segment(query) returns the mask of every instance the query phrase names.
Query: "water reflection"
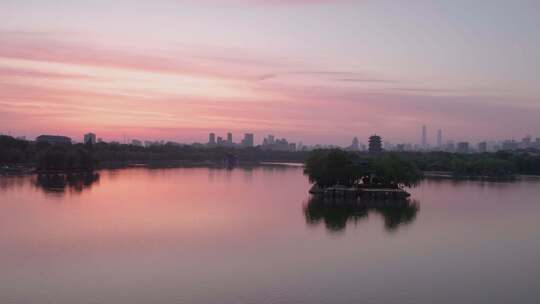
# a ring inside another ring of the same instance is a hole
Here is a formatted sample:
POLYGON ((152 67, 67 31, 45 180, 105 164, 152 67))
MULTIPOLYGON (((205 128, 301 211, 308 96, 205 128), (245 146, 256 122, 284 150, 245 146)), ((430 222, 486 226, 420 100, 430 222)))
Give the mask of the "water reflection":
POLYGON ((18 175, 16 176, 0 176, 0 191, 6 191, 11 188, 20 188, 24 187, 28 180, 26 175, 18 175))
POLYGON ((519 179, 484 179, 478 178, 476 179, 439 177, 433 176, 428 176, 423 182, 427 184, 431 184, 450 185, 456 188, 466 185, 470 185, 479 186, 483 188, 495 188, 500 189, 513 186, 516 184, 523 182, 523 180, 519 179))
POLYGON ((355 199, 337 199, 312 196, 304 206, 304 213, 306 221, 308 225, 317 225, 322 221, 329 232, 339 232, 344 231, 348 223, 357 223, 362 220, 367 219, 370 213, 375 213, 380 214, 383 218, 386 231, 393 232, 397 230, 400 226, 408 224, 414 221, 419 210, 419 201, 407 199, 377 201, 379 200, 362 201, 355 199))
POLYGON ((86 173, 54 174, 39 174, 34 181, 34 186, 42 190, 46 193, 63 195, 67 193, 67 192, 79 194, 86 190, 91 188, 95 184, 99 182, 100 176, 98 172, 84 172, 86 173))

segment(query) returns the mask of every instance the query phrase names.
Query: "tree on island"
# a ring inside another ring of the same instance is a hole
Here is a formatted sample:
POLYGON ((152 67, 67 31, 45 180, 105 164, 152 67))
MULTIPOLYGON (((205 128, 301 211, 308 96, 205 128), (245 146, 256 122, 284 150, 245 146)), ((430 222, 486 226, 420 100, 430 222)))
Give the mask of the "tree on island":
POLYGON ((423 177, 423 174, 413 162, 404 159, 395 154, 388 154, 371 160, 370 165, 372 172, 372 174, 379 185, 386 187, 396 188, 409 187, 416 187, 423 177))
POLYGON ((304 174, 308 176, 310 181, 323 188, 339 185, 350 187, 354 186, 369 187, 392 188, 413 187, 417 185, 424 175, 413 162, 404 159, 395 154, 375 156, 362 156, 358 153, 348 152, 337 149, 332 150, 316 150, 311 153, 305 164, 304 174))
POLYGON ((349 187, 354 185, 362 176, 362 172, 361 167, 355 154, 336 149, 330 150, 314 150, 309 156, 305 164, 304 172, 309 178, 311 182, 315 183, 321 187, 327 187, 337 185, 341 185, 349 187))

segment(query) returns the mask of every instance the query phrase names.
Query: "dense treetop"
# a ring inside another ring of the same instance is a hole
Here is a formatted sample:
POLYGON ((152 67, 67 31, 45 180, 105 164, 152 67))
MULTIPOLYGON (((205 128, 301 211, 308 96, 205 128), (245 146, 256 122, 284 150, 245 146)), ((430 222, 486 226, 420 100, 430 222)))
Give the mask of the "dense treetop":
POLYGON ((356 185, 398 188, 404 186, 411 187, 416 185, 422 179, 422 173, 418 168, 414 162, 405 159, 396 154, 362 154, 353 152, 349 152, 337 149, 331 150, 316 150, 312 152, 306 161, 304 173, 309 177, 310 181, 322 187, 341 185, 349 187, 356 185))

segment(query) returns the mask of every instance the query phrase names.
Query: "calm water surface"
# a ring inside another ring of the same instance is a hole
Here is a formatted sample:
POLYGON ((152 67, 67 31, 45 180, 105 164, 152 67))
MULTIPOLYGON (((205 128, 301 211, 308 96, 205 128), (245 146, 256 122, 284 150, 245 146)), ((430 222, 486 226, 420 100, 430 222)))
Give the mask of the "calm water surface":
POLYGON ((66 303, 324 303, 540 303, 540 182, 501 183, 426 181, 412 191, 412 204, 395 209, 336 209, 308 198, 309 185, 300 168, 262 167, 254 169, 217 170, 204 168, 155 170, 137 169, 101 171, 99 175, 82 181, 72 181, 63 191, 53 182, 32 177, 0 177, 0 303, 66 303))

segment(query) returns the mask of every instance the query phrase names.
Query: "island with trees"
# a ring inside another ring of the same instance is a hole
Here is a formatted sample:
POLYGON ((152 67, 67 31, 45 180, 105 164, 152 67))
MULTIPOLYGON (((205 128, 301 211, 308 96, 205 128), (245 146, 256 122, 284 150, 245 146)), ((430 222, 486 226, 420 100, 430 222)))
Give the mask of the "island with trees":
POLYGON ((337 196, 359 196, 397 198, 404 198, 410 196, 403 188, 416 186, 423 177, 423 173, 414 162, 405 159, 396 154, 363 154, 335 149, 329 150, 314 150, 306 160, 304 172, 313 184, 310 193, 337 196))

